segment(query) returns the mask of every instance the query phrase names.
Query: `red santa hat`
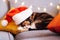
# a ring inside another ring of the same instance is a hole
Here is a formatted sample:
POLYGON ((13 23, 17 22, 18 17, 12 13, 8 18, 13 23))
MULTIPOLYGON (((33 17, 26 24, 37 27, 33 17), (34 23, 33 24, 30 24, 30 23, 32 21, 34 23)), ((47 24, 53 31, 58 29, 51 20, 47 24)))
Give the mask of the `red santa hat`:
POLYGON ((29 8, 25 6, 20 6, 22 7, 19 7, 9 11, 6 15, 5 21, 4 19, 2 22, 2 26, 7 26, 7 24, 13 20, 14 21, 16 25, 18 25, 25 20, 30 16, 31 16, 31 15, 33 11, 32 12, 32 7, 29 7, 29 8))

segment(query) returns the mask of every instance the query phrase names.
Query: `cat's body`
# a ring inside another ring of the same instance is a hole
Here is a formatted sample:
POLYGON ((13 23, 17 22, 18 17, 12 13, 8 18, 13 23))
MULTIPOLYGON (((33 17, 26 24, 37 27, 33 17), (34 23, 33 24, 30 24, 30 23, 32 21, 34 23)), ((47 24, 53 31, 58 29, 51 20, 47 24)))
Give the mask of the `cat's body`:
POLYGON ((48 29, 46 27, 53 18, 52 16, 46 13, 43 13, 33 12, 33 14, 23 22, 20 24, 21 26, 26 27, 27 24, 27 28, 30 30, 39 30, 48 29), (29 28, 28 24, 29 26, 30 24, 31 28, 29 28), (33 26, 31 26, 31 25, 32 25, 33 26))

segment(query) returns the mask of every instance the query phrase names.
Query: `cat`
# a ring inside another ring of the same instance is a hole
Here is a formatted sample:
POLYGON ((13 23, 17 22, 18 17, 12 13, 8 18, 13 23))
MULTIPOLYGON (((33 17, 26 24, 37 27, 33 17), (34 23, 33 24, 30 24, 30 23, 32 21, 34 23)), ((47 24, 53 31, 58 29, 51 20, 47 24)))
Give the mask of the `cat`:
POLYGON ((54 17, 47 13, 43 12, 41 13, 37 12, 33 12, 33 14, 28 18, 20 24, 21 26, 28 29, 29 30, 41 30, 48 29, 46 27, 54 17))

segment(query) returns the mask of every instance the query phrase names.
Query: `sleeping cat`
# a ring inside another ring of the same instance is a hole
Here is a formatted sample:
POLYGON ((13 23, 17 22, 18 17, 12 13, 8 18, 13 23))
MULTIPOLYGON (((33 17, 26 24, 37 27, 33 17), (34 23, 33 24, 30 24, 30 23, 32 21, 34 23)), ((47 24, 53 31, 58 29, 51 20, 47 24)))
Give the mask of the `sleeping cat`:
POLYGON ((19 25, 21 26, 28 29, 29 30, 39 30, 48 29, 46 27, 53 18, 52 16, 47 13, 43 12, 42 13, 34 12, 33 13, 33 14, 23 22, 19 25))

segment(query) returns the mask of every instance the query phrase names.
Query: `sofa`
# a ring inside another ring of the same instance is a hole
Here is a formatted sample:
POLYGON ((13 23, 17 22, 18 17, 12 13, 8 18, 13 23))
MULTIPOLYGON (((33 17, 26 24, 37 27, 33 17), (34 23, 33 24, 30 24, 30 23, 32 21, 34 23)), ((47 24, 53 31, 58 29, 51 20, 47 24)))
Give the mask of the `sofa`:
POLYGON ((7 1, 1 0, 0 1, 0 19, 6 14, 9 9, 8 6, 8 1, 6 0, 7 1))
POLYGON ((14 40, 14 38, 12 34, 10 32, 0 31, 0 40, 14 40))
POLYGON ((20 33, 17 35, 16 34, 15 40, 60 40, 60 35, 52 32, 48 30, 37 30, 33 31, 29 31, 20 33))
MULTIPOLYGON (((52 32, 48 30, 35 30, 31 31, 26 31, 18 34, 14 36, 14 35, 9 32, 1 31, 0 32, 0 40, 60 40, 60 35, 56 33, 52 32)), ((1 9, 5 9, 2 11, 0 9, 0 19, 4 16, 9 9, 8 8, 7 4, 2 2, 1 1, 3 0, 0 0, 0 3, 2 3, 4 4, 0 6, 1 9)), ((12 0, 10 0, 10 1, 11 1, 12 0)), ((54 1, 55 1, 56 0, 54 0, 54 1)), ((14 4, 13 3, 13 5, 14 5, 14 4)), ((57 11, 57 10, 56 9, 56 11, 57 11)), ((56 15, 56 14, 55 13, 55 15, 56 15)))
POLYGON ((36 30, 32 31, 28 31, 17 34, 15 37, 10 33, 8 32, 0 31, 0 40, 60 40, 60 35, 55 33, 48 30, 36 30))

